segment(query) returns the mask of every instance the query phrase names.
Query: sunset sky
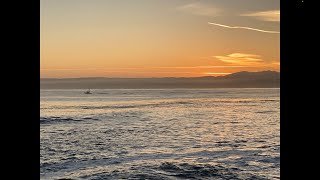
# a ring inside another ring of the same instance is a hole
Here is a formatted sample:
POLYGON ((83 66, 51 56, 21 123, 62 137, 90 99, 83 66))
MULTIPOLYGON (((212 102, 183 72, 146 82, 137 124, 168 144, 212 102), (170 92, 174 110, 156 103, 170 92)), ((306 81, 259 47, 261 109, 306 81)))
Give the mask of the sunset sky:
POLYGON ((41 0, 40 19, 41 27, 40 72, 42 78, 93 77, 177 77, 218 76, 240 71, 253 71, 272 70, 279 71, 280 63, 280 0, 275 0, 41 0))

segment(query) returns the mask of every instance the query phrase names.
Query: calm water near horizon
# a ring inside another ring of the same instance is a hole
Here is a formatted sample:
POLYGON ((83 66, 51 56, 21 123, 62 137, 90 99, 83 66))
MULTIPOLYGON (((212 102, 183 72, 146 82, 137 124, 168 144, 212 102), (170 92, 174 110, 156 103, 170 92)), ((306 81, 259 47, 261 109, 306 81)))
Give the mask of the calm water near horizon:
POLYGON ((85 89, 63 89, 40 90, 40 179, 60 179, 64 178, 93 180, 116 179, 257 179, 280 179, 280 88, 265 88, 251 89, 225 88, 227 89, 91 89, 92 94, 84 94, 85 89))

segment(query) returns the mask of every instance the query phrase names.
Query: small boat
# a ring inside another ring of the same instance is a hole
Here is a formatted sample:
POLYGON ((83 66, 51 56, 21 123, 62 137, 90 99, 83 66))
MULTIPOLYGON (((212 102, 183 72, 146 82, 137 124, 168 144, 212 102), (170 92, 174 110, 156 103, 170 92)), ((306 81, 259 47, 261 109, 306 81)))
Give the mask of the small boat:
POLYGON ((90 88, 89 90, 85 91, 84 94, 93 94, 90 92, 90 88))

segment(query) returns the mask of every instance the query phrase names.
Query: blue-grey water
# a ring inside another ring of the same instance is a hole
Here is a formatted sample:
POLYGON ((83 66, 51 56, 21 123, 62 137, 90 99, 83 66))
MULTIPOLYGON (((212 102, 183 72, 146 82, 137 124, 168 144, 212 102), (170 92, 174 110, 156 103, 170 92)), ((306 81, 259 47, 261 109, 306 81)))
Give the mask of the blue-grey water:
POLYGON ((41 90, 40 115, 40 133, 41 137, 40 156, 40 179, 88 179, 92 180, 117 179, 274 179, 280 179, 280 89, 135 89, 106 89, 92 90, 92 94, 84 94, 84 90, 41 90))

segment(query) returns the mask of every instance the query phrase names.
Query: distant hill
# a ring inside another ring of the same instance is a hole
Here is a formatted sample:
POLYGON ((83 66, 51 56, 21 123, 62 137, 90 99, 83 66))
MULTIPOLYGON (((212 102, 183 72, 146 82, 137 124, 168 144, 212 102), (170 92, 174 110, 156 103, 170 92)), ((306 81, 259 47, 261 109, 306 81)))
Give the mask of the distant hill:
POLYGON ((188 77, 176 78, 172 77, 164 78, 105 78, 101 77, 93 78, 77 78, 55 79, 40 79, 40 88, 43 89, 89 89, 87 88, 96 89, 112 89, 116 88, 133 89, 140 89, 158 88, 162 89, 167 88, 276 88, 280 87, 280 73, 275 71, 271 71, 251 72, 242 71, 224 76, 213 77, 213 76, 196 77, 186 78, 188 77))
POLYGON ((253 72, 241 71, 243 72, 239 72, 231 74, 224 76, 222 76, 222 78, 231 79, 229 78, 240 79, 274 79, 280 78, 280 73, 275 71, 269 71, 253 72))

